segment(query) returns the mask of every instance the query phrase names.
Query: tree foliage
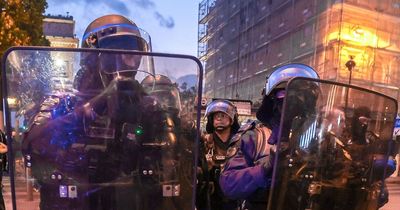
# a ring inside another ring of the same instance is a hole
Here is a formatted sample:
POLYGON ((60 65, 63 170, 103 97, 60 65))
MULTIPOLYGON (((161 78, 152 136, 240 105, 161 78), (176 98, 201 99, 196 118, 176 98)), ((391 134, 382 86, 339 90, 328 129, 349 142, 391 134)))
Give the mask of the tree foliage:
POLYGON ((43 34, 43 15, 47 6, 46 0, 0 0, 0 7, 1 11, 0 16, 0 56, 2 56, 5 50, 13 46, 22 46, 26 45, 41 46, 48 46, 49 44, 48 40, 46 40, 43 34))

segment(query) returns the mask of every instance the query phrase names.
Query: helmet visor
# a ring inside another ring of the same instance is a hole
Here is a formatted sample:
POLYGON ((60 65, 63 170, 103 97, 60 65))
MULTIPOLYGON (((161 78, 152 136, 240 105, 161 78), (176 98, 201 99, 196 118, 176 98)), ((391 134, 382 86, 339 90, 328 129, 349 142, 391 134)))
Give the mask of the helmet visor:
POLYGON ((110 24, 94 29, 88 33, 83 36, 83 40, 85 40, 84 45, 91 47, 99 48, 114 49, 120 49, 135 50, 144 51, 148 52, 151 51, 151 39, 148 33, 141 29, 136 26, 129 24, 110 24))
POLYGON ((163 109, 168 110, 175 110, 180 111, 181 109, 180 98, 179 94, 179 90, 176 88, 166 87, 162 87, 166 89, 153 90, 152 92, 150 89, 149 94, 151 95, 158 101, 163 109))
POLYGON ((103 72, 110 74, 129 71, 134 71, 138 70, 139 67, 143 56, 135 54, 122 54, 106 53, 102 53, 100 56, 100 70, 103 72))
POLYGON ((154 69, 152 65, 152 57, 145 55, 141 55, 134 52, 128 52, 124 53, 118 52, 102 52, 99 56, 99 72, 102 79, 103 85, 107 86, 111 80, 117 77, 121 77, 135 79, 139 81, 145 77, 149 75, 154 75, 154 69))
POLYGON ((117 49, 134 50, 146 52, 149 51, 149 47, 144 39, 141 38, 133 35, 127 34, 123 35, 114 35, 106 37, 99 39, 98 46, 99 48, 112 49, 117 49))
POLYGON ((317 73, 310 67, 302 64, 288 64, 290 65, 285 65, 278 68, 268 77, 267 76, 267 80, 265 88, 265 95, 269 95, 273 89, 283 82, 287 82, 290 79, 294 77, 302 77, 313 78, 318 79, 319 77, 317 73))

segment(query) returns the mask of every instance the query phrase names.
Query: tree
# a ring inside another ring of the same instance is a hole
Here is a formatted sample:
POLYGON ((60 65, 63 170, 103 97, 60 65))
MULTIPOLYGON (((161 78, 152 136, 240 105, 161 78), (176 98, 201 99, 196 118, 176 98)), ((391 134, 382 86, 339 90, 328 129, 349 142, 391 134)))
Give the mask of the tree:
POLYGON ((0 3, 0 7, 1 11, 0 16, 0 57, 3 55, 4 51, 13 46, 22 46, 26 45, 41 46, 48 46, 50 42, 44 38, 43 31, 43 15, 47 6, 46 0, 2 0, 0 3))
MULTIPOLYGON (((35 45, 44 46, 49 46, 49 41, 43 36, 43 15, 47 6, 46 0, 0 0, 0 73, 2 66, 2 56, 7 49, 13 46, 35 45)), ((0 129, 4 130, 3 126, 2 111, 3 110, 2 103, 0 103, 0 129)), ((2 91, 0 91, 0 98, 2 98, 2 91)))

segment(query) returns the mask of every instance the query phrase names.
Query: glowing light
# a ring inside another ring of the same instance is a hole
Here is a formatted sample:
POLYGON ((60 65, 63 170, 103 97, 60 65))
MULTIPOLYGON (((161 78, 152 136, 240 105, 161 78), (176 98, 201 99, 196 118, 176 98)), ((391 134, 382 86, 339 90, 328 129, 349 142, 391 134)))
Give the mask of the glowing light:
POLYGON ((361 27, 354 28, 350 28, 345 26, 342 31, 339 32, 339 30, 333 32, 328 35, 328 40, 330 41, 335 40, 339 40, 343 41, 359 46, 368 46, 376 48, 383 48, 389 46, 389 43, 381 39, 374 33, 366 29, 360 28, 361 27))
POLYGON ((138 126, 135 130, 136 135, 142 135, 143 133, 144 132, 142 127, 140 126, 138 126))
POLYGON ((65 63, 64 60, 57 58, 56 58, 54 63, 56 63, 54 64, 58 67, 62 67, 64 64, 65 63))
POLYGON ((8 101, 9 106, 16 106, 18 102, 17 98, 7 98, 7 103, 8 101))

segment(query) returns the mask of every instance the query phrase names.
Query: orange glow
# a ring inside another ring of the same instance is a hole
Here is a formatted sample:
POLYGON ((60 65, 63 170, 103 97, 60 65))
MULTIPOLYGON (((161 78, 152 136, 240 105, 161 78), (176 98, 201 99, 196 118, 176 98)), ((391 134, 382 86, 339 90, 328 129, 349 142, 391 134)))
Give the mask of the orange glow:
POLYGON ((372 52, 369 52, 365 50, 361 50, 356 48, 348 47, 342 47, 340 51, 340 58, 342 62, 343 63, 347 62, 348 59, 349 61, 350 56, 353 56, 353 59, 356 63, 358 68, 359 67, 364 67, 368 66, 372 64, 373 55, 372 52))
POLYGON ((337 31, 331 32, 328 36, 328 41, 337 40, 339 40, 344 41, 357 46, 367 46, 375 48, 381 48, 388 47, 389 43, 383 40, 379 39, 379 37, 374 33, 369 30, 361 28, 362 27, 354 27, 344 26, 341 32, 337 31))
POLYGON ((375 30, 365 27, 357 25, 347 23, 343 23, 341 30, 338 28, 334 29, 331 33, 328 33, 327 38, 328 42, 332 41, 336 41, 340 40, 342 42, 339 47, 339 58, 341 66, 340 69, 340 75, 345 77, 348 75, 348 71, 346 67, 345 68, 345 63, 353 56, 353 60, 356 64, 355 70, 353 73, 353 78, 368 80, 369 71, 373 66, 375 58, 374 52, 376 48, 386 48, 390 46, 387 40, 381 37, 378 37, 375 30))

